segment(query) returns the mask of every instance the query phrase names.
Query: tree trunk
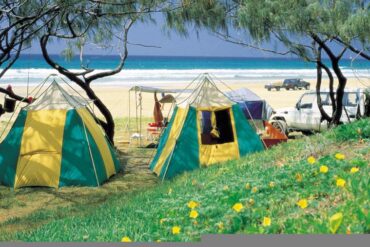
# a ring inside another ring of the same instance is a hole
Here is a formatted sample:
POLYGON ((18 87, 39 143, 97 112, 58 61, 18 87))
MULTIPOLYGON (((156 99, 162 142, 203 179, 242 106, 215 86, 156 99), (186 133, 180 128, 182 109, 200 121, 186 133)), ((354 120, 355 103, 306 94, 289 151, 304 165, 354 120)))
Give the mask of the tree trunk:
POLYGON ((311 36, 314 41, 318 44, 320 48, 324 49, 324 50, 330 59, 331 61, 332 67, 338 79, 338 85, 336 99, 336 108, 333 114, 333 118, 332 122, 335 126, 336 125, 340 124, 340 120, 342 115, 343 108, 343 104, 342 102, 344 94, 344 90, 347 82, 347 79, 343 74, 339 66, 339 61, 344 53, 345 49, 341 52, 339 56, 335 56, 331 49, 325 44, 325 41, 322 41, 319 36, 311 32, 311 36))
POLYGON ((346 86, 347 80, 347 79, 343 74, 339 66, 338 60, 332 60, 332 67, 338 79, 338 87, 336 93, 336 109, 334 113, 333 120, 334 121, 332 121, 334 125, 338 125, 342 122, 340 120, 342 115, 343 109, 343 102, 344 90, 346 86))
POLYGON ((114 143, 115 125, 113 117, 111 113, 104 103, 101 100, 90 87, 91 86, 89 86, 83 87, 89 99, 93 100, 94 104, 99 110, 105 118, 106 122, 104 122, 98 119, 99 123, 103 128, 109 140, 113 145, 114 143))
POLYGON ((331 117, 327 114, 323 108, 322 103, 321 94, 322 74, 322 68, 326 66, 321 62, 321 48, 320 46, 317 50, 316 59, 317 79, 316 88, 317 102, 318 106, 321 116, 320 123, 325 120, 329 123, 332 121, 332 117, 331 117))
POLYGON ((322 76, 322 68, 320 62, 321 61, 317 61, 317 79, 316 88, 317 102, 319 110, 321 114, 321 122, 325 120, 329 123, 332 121, 332 118, 327 114, 323 108, 322 104, 321 93, 320 95, 321 90, 322 76))
POLYGON ((46 47, 48 42, 49 36, 45 35, 40 40, 40 44, 43 56, 45 60, 51 67, 55 69, 61 74, 65 76, 70 80, 74 82, 84 90, 89 98, 89 99, 93 100, 94 105, 97 107, 104 117, 106 121, 103 121, 94 116, 95 120, 101 125, 105 132, 107 137, 112 144, 114 144, 114 138, 115 130, 114 132, 115 124, 112 115, 108 108, 106 106, 90 87, 91 80, 81 79, 78 75, 73 73, 61 66, 51 59, 48 52, 46 47))

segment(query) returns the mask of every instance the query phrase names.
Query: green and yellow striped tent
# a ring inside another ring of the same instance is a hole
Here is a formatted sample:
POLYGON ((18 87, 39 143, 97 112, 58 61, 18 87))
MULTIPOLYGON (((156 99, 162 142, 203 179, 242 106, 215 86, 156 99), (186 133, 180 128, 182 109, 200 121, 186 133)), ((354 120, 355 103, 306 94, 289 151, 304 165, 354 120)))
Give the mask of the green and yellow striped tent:
POLYGON ((99 186, 121 168, 115 154, 114 150, 86 106, 84 102, 75 96, 70 95, 54 80, 41 96, 31 104, 21 110, 9 133, 0 145, 0 184, 16 188, 31 186, 42 186, 58 188, 64 186, 99 186))
POLYGON ((250 125, 239 105, 231 100, 219 90, 214 82, 208 76, 204 76, 189 96, 181 102, 177 102, 170 121, 162 135, 159 142, 156 154, 150 164, 150 169, 163 179, 166 178, 171 178, 180 173, 202 167, 206 167, 218 163, 229 160, 237 159, 244 155, 265 149, 259 137, 255 131, 250 125))

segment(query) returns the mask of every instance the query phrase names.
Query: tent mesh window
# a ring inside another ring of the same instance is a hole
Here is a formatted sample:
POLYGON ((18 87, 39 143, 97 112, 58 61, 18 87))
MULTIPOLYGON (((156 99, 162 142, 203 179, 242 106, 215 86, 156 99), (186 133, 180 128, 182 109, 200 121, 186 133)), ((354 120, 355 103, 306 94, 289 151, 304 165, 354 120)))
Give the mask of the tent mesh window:
POLYGON ((213 145, 234 142, 234 135, 231 120, 230 113, 230 109, 226 109, 224 110, 214 111, 215 117, 215 122, 216 130, 218 131, 219 137, 214 136, 211 132, 214 128, 212 125, 212 111, 201 111, 201 117, 200 121, 201 125, 201 141, 203 145, 213 145))

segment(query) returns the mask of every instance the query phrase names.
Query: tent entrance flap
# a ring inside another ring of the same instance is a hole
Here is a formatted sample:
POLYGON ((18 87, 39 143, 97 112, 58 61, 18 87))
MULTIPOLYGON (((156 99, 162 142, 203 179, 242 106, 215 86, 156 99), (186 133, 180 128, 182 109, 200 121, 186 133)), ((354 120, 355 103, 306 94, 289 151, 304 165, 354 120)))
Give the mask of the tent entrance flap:
POLYGON ((230 113, 230 108, 228 109, 219 110, 213 111, 200 111, 199 117, 201 124, 201 141, 202 145, 207 145, 222 144, 227 143, 234 142, 234 133, 231 120, 230 113), (215 136, 215 130, 218 133, 215 136))
POLYGON ((203 166, 208 166, 217 163, 240 158, 238 141, 235 135, 236 134, 234 114, 232 108, 224 109, 215 112, 216 120, 218 127, 220 130, 220 136, 218 140, 214 141, 209 144, 202 143, 203 139, 202 138, 201 128, 203 112, 201 110, 199 113, 198 124, 200 139, 200 151, 199 149, 200 157, 200 164, 203 166))

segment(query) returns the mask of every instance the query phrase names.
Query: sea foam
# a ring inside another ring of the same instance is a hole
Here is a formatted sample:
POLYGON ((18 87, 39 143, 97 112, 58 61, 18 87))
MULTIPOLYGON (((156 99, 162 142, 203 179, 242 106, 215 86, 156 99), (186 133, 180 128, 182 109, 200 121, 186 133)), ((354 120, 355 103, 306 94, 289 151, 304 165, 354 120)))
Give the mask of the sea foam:
MULTIPOLYGON (((100 79, 93 83, 97 85, 126 85, 124 86, 140 85, 169 84, 183 82, 190 82, 200 74, 204 73, 208 73, 212 75, 216 78, 224 81, 243 82, 258 82, 265 83, 269 81, 287 78, 295 78, 312 79, 316 78, 316 69, 182 69, 124 69, 118 74, 105 78, 100 79)), ((57 71, 52 69, 10 69, 0 80, 0 84, 8 84, 25 85, 29 84, 32 85, 40 83, 51 74, 57 74, 57 71)), ((355 70, 345 68, 341 71, 348 77, 370 78, 370 70, 363 69, 355 70)), ((93 73, 98 73, 105 70, 97 70, 93 73)))

